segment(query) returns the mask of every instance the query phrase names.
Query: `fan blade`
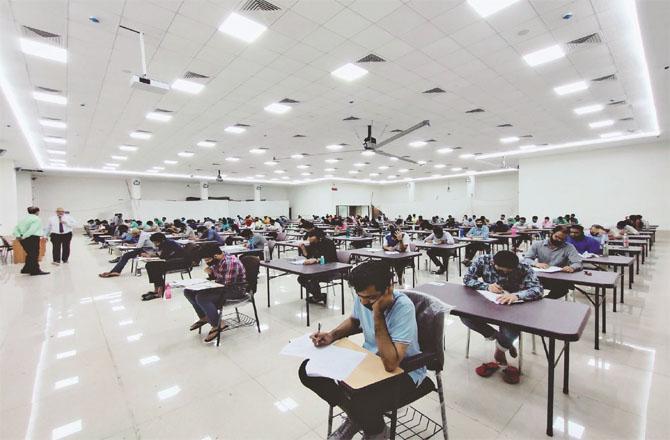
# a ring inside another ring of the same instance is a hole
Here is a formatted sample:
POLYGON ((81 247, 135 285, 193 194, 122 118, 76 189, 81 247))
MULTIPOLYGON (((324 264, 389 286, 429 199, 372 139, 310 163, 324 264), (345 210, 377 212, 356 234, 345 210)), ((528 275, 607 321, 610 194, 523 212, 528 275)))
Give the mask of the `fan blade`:
POLYGON ((383 155, 381 156, 396 158, 402 161, 408 162, 413 164, 420 165, 416 161, 403 157, 384 152, 377 149, 375 150, 374 150, 376 154, 383 155))
POLYGON ((387 139, 377 143, 376 148, 380 148, 387 144, 388 144, 410 133, 427 125, 431 125, 429 120, 425 120, 387 139))

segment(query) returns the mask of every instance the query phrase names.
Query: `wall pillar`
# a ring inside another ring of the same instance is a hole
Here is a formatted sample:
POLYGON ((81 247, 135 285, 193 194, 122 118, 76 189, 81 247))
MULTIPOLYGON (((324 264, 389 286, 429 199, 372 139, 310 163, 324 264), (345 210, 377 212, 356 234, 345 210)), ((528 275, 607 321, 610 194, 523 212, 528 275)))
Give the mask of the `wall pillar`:
MULTIPOLYGON (((475 195, 476 177, 473 175, 466 177, 466 204, 467 210, 466 214, 473 214, 473 209, 475 195)), ((474 213, 475 215, 479 213, 474 213)))
POLYGON ((0 159, 0 234, 6 235, 10 235, 15 227, 19 217, 23 217, 23 215, 26 211, 27 206, 18 206, 16 176, 15 165, 13 161, 8 159, 0 159))
POLYGON ((407 183, 407 188, 408 202, 413 203, 415 200, 415 182, 412 181, 407 183))
POLYGON ((261 195, 262 185, 258 184, 255 184, 254 187, 254 201, 259 202, 257 201, 261 201, 261 195))
POLYGON ((209 183, 205 181, 206 182, 200 182, 200 199, 203 200, 208 200, 209 196, 209 183))

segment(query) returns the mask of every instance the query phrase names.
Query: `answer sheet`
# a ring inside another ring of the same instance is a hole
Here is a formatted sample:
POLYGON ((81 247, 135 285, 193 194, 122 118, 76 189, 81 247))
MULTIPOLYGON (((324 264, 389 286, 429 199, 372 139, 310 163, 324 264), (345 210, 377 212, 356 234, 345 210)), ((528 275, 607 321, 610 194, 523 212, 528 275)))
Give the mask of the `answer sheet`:
POLYGON ((562 269, 559 267, 553 266, 547 267, 549 268, 544 269, 536 267, 533 267, 533 271, 534 270, 537 272, 549 273, 560 272, 562 269))
MULTIPOLYGON (((486 290, 477 290, 478 294, 479 293, 488 300, 494 303, 498 304, 497 299, 499 296, 499 294, 497 294, 490 292, 486 290)), ((513 303, 520 303, 524 301, 520 300, 518 300, 513 303)))
POLYGON ((306 334, 298 338, 295 338, 280 351, 280 354, 308 359, 311 359, 307 365, 307 374, 311 376, 327 377, 337 380, 343 380, 347 378, 366 356, 366 352, 360 352, 331 345, 323 347, 315 347, 310 337, 310 334, 306 334))

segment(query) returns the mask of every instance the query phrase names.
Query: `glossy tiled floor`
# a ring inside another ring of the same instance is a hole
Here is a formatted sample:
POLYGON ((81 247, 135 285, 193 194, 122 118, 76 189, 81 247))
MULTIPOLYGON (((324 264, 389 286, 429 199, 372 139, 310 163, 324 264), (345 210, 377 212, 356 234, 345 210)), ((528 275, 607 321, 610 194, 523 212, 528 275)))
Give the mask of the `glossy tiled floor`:
MULTIPOLYGON (((327 406, 300 385, 296 373, 299 360, 278 355, 278 351, 289 339, 306 332, 303 306, 294 276, 272 280, 272 308, 265 308, 265 279, 259 283, 259 309, 263 333, 247 328, 226 333, 219 348, 201 343, 201 338, 187 329, 195 318, 189 304, 178 292, 172 300, 143 303, 138 297, 149 288, 146 277, 97 278, 97 273, 110 268, 108 253, 76 236, 70 264, 59 267, 43 264, 53 274, 39 278, 18 275, 19 266, 0 266, 0 439, 118 438, 231 439, 317 439, 325 437, 327 406)), ((563 396, 556 381, 555 438, 596 439, 670 438, 669 410, 666 396, 670 391, 670 349, 668 323, 670 272, 670 240, 661 237, 618 313, 608 312, 608 334, 602 338, 600 351, 593 350, 592 326, 572 348, 571 395, 563 396)), ((490 355, 493 345, 474 335, 470 359, 464 359, 465 330, 458 320, 449 319, 447 330, 447 361, 444 376, 451 438, 543 438, 546 395, 546 362, 539 346, 535 356, 527 343, 522 382, 515 386, 504 383, 499 375, 483 380, 472 370, 490 355)), ((338 306, 327 308, 313 307, 313 320, 328 329, 342 318, 338 306)), ((430 396, 417 403, 417 407, 439 421, 439 404, 430 396)), ((435 277, 422 270, 421 282, 435 277)), ((347 293, 346 311, 350 311, 351 297, 347 293)), ((452 266, 451 281, 459 280, 452 266)))

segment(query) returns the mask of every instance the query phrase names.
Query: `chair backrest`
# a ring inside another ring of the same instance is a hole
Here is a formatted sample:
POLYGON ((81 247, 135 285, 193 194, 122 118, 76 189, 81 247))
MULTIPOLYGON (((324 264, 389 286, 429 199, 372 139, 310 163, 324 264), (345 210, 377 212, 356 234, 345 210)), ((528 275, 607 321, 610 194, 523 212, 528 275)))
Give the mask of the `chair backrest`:
POLYGON ((351 259, 351 251, 343 250, 336 250, 337 260, 338 262, 347 264, 350 263, 351 259))
POLYGON ((193 243, 189 243, 185 245, 184 249, 186 256, 185 258, 188 266, 189 267, 197 266, 200 262, 201 258, 201 253, 199 244, 193 243))
POLYGON ((283 232, 278 232, 276 237, 276 241, 285 241, 287 237, 287 235, 285 231, 281 231, 283 232))
POLYGON ((444 364, 444 327, 445 317, 450 313, 450 308, 437 299, 422 293, 414 291, 402 291, 413 301, 415 308, 415 314, 418 330, 418 340, 421 351, 425 354, 431 354, 431 358, 427 364, 427 368, 434 371, 442 371, 444 364))
POLYGON ((260 267, 260 259, 258 256, 250 255, 244 255, 239 258, 244 267, 245 271, 246 281, 249 293, 255 294, 257 289, 257 284, 260 267))

